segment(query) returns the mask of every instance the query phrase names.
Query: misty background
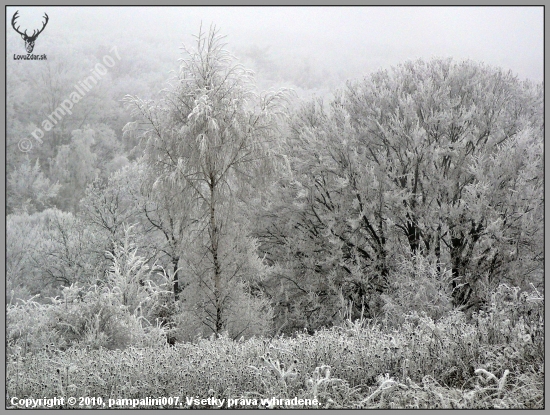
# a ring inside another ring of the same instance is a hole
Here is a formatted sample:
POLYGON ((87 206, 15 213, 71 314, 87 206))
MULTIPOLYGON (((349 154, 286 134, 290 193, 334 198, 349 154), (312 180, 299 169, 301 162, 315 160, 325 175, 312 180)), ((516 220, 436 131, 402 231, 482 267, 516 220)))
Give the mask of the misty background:
MULTIPOLYGON (((163 407, 195 407, 181 396, 230 398, 319 398, 323 408, 544 408, 544 203, 544 162, 543 7, 39 7, 6 8, 6 407, 23 406, 24 397, 89 396, 79 407, 103 407, 102 397, 181 397, 180 402, 161 402, 163 407), (21 39, 44 27, 45 12, 50 18, 34 45, 21 39), (229 50, 255 78, 227 57, 229 50)), ((140 401, 139 408, 161 405, 140 401)), ((245 400, 239 407, 259 407, 245 400)))
MULTIPOLYGON (((406 61, 421 59, 451 58, 458 62, 468 59, 510 71, 520 79, 540 83, 543 79, 543 7, 47 7, 8 7, 6 16, 7 56, 7 107, 7 177, 24 162, 39 163, 42 172, 53 182, 75 181, 64 173, 69 167, 63 166, 60 146, 69 144, 72 131, 99 124, 106 126, 109 138, 101 151, 94 147, 93 151, 101 161, 98 167, 104 177, 126 164, 122 155, 112 162, 113 155, 123 153, 131 162, 135 143, 122 141, 122 128, 131 119, 122 102, 123 96, 134 95, 146 99, 158 99, 160 91, 168 87, 183 57, 182 44, 193 48, 200 28, 206 33, 213 24, 225 37, 226 47, 247 69, 254 70, 257 92, 290 88, 304 101, 313 96, 328 99, 349 80, 358 80, 380 70, 388 70, 406 61), (90 76, 92 69, 115 49, 120 58, 86 97, 76 105, 71 115, 62 118, 43 138, 44 143, 38 143, 31 135, 74 90, 74 85, 90 76), (17 26, 31 34, 42 27, 45 12, 49 17, 48 25, 35 42, 33 55, 47 55, 47 60, 18 60, 15 56, 25 54, 25 43, 10 22, 18 10, 17 26), (57 174, 54 167, 57 157, 61 158, 57 174), (117 142, 117 149, 111 148, 111 138, 117 142)), ((79 195, 67 189, 67 202, 55 202, 57 207, 76 209, 79 195)), ((88 182, 83 178, 78 186, 81 194, 88 182)))
POLYGON ((286 86, 296 88, 299 94, 310 93, 324 94, 349 79, 359 78, 379 69, 385 69, 402 62, 419 58, 452 57, 457 60, 472 59, 511 70, 520 77, 539 82, 543 80, 543 9, 539 7, 156 7, 7 7, 8 55, 20 52, 22 40, 11 27, 10 20, 15 11, 19 9, 21 27, 39 28, 44 11, 51 17, 47 29, 37 40, 35 53, 47 53, 49 60, 69 60, 79 50, 117 46, 123 61, 148 63, 144 70, 166 75, 169 70, 176 69, 182 43, 190 45, 201 24, 206 29, 214 23, 227 38, 228 49, 255 72, 259 88, 286 86))

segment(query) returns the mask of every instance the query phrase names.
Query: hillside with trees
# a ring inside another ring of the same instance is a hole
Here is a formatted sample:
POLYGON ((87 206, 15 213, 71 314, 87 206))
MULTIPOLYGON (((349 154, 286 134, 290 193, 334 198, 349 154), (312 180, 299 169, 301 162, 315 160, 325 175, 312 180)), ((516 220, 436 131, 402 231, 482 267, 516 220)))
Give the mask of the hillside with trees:
MULTIPOLYGON (((544 247, 543 86, 480 62, 442 59, 408 61, 312 98, 287 88, 262 92, 257 87, 279 75, 266 50, 250 49, 243 57, 273 70, 257 82, 253 72, 237 61, 216 29, 199 31, 194 45, 184 48, 178 69, 168 77, 169 61, 136 60, 131 64, 121 60, 81 102, 28 151, 21 151, 20 140, 42 124, 105 53, 98 49, 76 50, 74 63, 47 60, 33 77, 8 65, 7 134, 6 290, 7 406, 13 396, 78 396, 125 397, 202 395, 243 399, 234 406, 255 407, 261 397, 316 399, 322 408, 543 408, 544 355, 544 247)), ((300 68, 289 85, 311 90, 323 74, 310 75, 300 68)))

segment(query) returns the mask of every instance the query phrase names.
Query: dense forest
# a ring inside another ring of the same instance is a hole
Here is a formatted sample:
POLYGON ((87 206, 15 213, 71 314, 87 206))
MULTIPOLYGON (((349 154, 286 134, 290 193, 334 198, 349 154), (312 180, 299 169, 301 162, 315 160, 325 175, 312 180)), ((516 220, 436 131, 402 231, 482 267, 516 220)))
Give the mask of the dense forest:
POLYGON ((186 407, 185 396, 244 399, 235 406, 251 407, 255 397, 314 398, 324 407, 493 407, 542 408, 543 402, 543 208, 543 85, 520 79, 509 71, 473 61, 439 59, 411 61, 344 83, 334 74, 277 67, 266 50, 248 49, 237 60, 218 31, 202 29, 175 65, 174 54, 142 41, 131 59, 121 58, 125 44, 113 49, 106 41, 73 50, 70 62, 53 59, 31 66, 7 60, 6 157, 7 202, 6 206, 7 406, 14 406, 11 397, 90 396, 133 398, 178 395, 186 407), (287 88, 263 90, 270 80, 289 81, 287 88), (62 117, 51 117, 68 100, 74 104, 62 117))

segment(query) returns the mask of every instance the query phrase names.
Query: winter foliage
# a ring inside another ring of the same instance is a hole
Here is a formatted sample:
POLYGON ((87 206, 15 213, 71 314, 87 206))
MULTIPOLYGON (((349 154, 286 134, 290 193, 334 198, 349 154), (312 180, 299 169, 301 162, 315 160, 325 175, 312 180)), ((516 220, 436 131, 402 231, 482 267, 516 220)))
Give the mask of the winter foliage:
MULTIPOLYGON (((6 268, 7 406, 11 397, 90 396, 136 398, 159 396, 238 398, 240 407, 285 407, 279 400, 262 405, 261 398, 316 400, 321 408, 543 408, 544 357, 543 232, 543 86, 520 80, 511 73, 476 62, 441 59, 411 61, 348 83, 330 99, 314 98, 302 103, 287 89, 257 93, 254 74, 236 61, 215 27, 197 34, 194 48, 184 48, 178 71, 159 94, 122 95, 120 107, 108 92, 97 89, 92 98, 105 104, 90 107, 79 124, 59 123, 38 153, 14 156, 7 168, 6 268)), ((59 95, 71 72, 57 63, 43 72, 42 111, 59 95)), ((8 142, 25 124, 9 107, 8 142)), ((121 82, 137 75, 123 66, 111 75, 121 82)), ((182 398, 182 407, 194 406, 182 398)))

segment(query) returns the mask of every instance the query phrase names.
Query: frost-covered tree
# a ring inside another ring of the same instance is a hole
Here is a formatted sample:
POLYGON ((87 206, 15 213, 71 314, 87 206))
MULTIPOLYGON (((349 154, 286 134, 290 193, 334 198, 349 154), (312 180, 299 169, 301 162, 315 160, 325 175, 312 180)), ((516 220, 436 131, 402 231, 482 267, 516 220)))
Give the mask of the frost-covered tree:
POLYGON ((94 180, 88 185, 84 196, 80 203, 79 217, 94 234, 94 244, 92 248, 99 262, 103 263, 105 273, 111 264, 115 246, 122 243, 125 233, 125 226, 137 225, 134 229, 136 242, 142 255, 148 260, 155 256, 154 241, 143 224, 140 206, 142 202, 141 187, 141 182, 143 175, 143 167, 138 163, 132 163, 110 175, 108 179, 99 177, 94 180))
POLYGON ((273 198, 273 204, 264 214, 266 225, 260 233, 263 249, 284 265, 285 291, 302 299, 310 298, 303 311, 329 309, 338 305, 333 298, 342 295, 373 314, 389 284, 388 278, 400 256, 422 255, 430 259, 438 272, 451 270, 454 305, 467 307, 477 304, 482 287, 511 279, 517 284, 540 280, 542 269, 542 233, 536 223, 542 221, 542 151, 543 135, 541 86, 520 81, 511 74, 478 63, 437 60, 410 62, 387 71, 380 71, 361 81, 351 82, 327 106, 321 102, 310 102, 296 115, 284 151, 288 161, 288 168, 273 198))
POLYGON ((58 200, 57 207, 61 209, 68 210, 76 213, 81 198, 84 196, 87 185, 98 176, 99 172, 97 168, 97 157, 92 148, 96 142, 95 139, 95 131, 90 129, 72 131, 71 144, 63 145, 59 147, 55 158, 51 160, 51 168, 52 175, 62 186, 57 198, 58 200))
POLYGON ((94 252, 96 241, 94 232, 77 217, 70 213, 60 211, 54 208, 32 214, 8 215, 6 223, 7 233, 7 282, 8 290, 25 291, 32 295, 39 294, 43 295, 56 293, 59 288, 76 282, 87 283, 94 281, 97 274, 95 269, 99 262, 94 252))
POLYGON ((252 74, 234 61, 214 28, 207 34, 200 32, 194 50, 185 49, 185 54, 173 86, 166 91, 161 102, 147 102, 135 97, 126 97, 139 120, 126 126, 127 133, 144 128, 146 141, 145 159, 152 172, 151 189, 162 193, 156 202, 166 211, 163 220, 177 225, 180 232, 172 234, 181 241, 186 238, 185 249, 178 260, 178 268, 184 268, 188 283, 197 285, 196 307, 203 311, 203 322, 214 333, 221 334, 227 321, 226 312, 234 296, 230 288, 255 277, 258 270, 254 271, 249 265, 255 263, 254 254, 240 247, 248 245, 246 232, 239 240, 232 235, 240 230, 239 213, 236 209, 236 198, 250 182, 260 179, 262 171, 270 160, 270 153, 283 93, 270 94, 259 97, 255 94, 252 74), (239 255, 244 250, 248 255, 239 255))
POLYGON ((47 292, 46 287, 50 281, 45 281, 36 262, 37 252, 42 241, 42 235, 44 227, 44 221, 45 213, 41 212, 30 215, 27 213, 6 215, 6 294, 7 302, 20 298, 25 300, 36 294, 47 292))
POLYGON ((42 240, 36 255, 36 263, 40 268, 45 278, 58 284, 66 286, 76 282, 88 283, 96 279, 95 267, 99 264, 93 248, 95 241, 95 236, 92 230, 78 217, 69 212, 63 212, 56 209, 50 209, 44 212, 44 228, 41 234, 42 240))
MULTIPOLYGON (((472 62, 455 63, 450 60, 434 60, 429 62, 410 62, 395 68, 391 73, 380 72, 363 81, 349 84, 342 103, 350 118, 349 124, 356 132, 359 146, 364 148, 364 163, 377 171, 386 191, 395 198, 388 218, 406 237, 411 252, 433 253, 438 262, 449 263, 453 278, 455 304, 466 304, 477 280, 484 274, 495 277, 502 262, 509 262, 500 244, 512 235, 506 235, 506 225, 534 209, 541 213, 542 193, 542 90, 539 86, 519 81, 513 74, 472 62), (523 180, 525 197, 520 201, 513 201, 516 197, 518 180, 523 180), (499 162, 510 157, 515 159, 514 163, 499 162)), ((531 234, 535 244, 540 235, 531 234)))
POLYGON ((51 206, 60 189, 60 185, 56 183, 52 183, 43 173, 38 158, 33 164, 28 157, 8 175, 7 182, 7 208, 10 213, 26 212, 30 213, 43 210, 51 206))
MULTIPOLYGON (((280 305, 279 312, 289 316, 288 328, 294 325, 312 328, 332 324, 340 307, 352 302, 358 316, 364 308, 368 315, 374 315, 387 284, 387 278, 391 262, 391 251, 388 246, 388 229, 385 221, 387 208, 377 172, 366 165, 363 159, 364 150, 357 146, 357 135, 349 123, 349 116, 338 102, 325 106, 319 101, 312 101, 303 107, 294 118, 284 151, 288 164, 271 199, 271 205, 262 212, 263 220, 258 234, 268 258, 280 266, 279 281, 272 288, 280 305)), ((284 318, 277 323, 285 324, 284 318)))

